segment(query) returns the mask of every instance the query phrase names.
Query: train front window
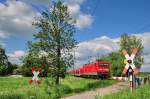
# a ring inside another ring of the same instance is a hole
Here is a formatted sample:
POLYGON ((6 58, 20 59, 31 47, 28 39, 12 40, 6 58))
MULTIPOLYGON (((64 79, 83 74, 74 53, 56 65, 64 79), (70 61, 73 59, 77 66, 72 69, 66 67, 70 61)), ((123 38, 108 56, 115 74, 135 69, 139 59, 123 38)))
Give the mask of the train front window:
POLYGON ((108 66, 108 64, 103 64, 103 66, 108 66))
POLYGON ((103 64, 99 64, 98 66, 101 67, 99 66, 103 66, 103 64))
POLYGON ((108 66, 108 64, 100 64, 98 65, 99 67, 104 66, 108 66))

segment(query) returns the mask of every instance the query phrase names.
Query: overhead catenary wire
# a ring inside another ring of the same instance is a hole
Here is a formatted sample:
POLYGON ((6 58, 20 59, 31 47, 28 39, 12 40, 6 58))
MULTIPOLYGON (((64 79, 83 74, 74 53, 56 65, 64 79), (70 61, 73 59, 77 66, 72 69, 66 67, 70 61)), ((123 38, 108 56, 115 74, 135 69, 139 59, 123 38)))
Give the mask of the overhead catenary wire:
POLYGON ((138 29, 135 33, 137 33, 141 32, 145 29, 150 28, 150 23, 147 24, 142 27, 143 28, 138 29))
MULTIPOLYGON (((96 2, 95 2, 95 6, 92 11, 90 12, 91 14, 90 14, 93 17, 95 14, 99 6, 101 0, 95 0, 96 2)), ((97 56, 88 56, 88 63, 90 63, 90 61, 92 57, 97 57, 97 56)), ((90 34, 90 31, 87 32, 90 34)), ((94 1, 94 0, 91 0, 94 1)), ((89 27, 88 30, 89 30, 89 27)), ((99 56, 98 57, 99 57, 99 56)))
POLYGON ((94 16, 95 12, 96 14, 97 9, 99 6, 99 4, 100 0, 97 0, 94 10, 91 12, 91 16, 94 16))

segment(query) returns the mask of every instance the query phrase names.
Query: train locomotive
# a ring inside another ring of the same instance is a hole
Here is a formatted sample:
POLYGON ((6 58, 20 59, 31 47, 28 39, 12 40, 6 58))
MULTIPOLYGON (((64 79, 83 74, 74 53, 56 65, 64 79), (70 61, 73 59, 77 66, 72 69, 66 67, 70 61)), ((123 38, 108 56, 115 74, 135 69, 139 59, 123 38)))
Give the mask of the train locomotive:
POLYGON ((110 73, 110 63, 105 61, 99 60, 97 60, 91 63, 87 64, 86 64, 82 66, 79 67, 81 68, 71 70, 70 69, 69 74, 76 76, 87 77, 94 77, 101 78, 105 78, 109 77, 110 73))

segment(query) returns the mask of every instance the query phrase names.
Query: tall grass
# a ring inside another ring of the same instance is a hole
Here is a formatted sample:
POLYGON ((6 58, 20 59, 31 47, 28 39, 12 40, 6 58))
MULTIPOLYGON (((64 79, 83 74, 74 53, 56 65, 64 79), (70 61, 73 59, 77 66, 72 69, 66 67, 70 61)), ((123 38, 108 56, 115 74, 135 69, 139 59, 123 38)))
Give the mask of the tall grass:
POLYGON ((117 93, 112 93, 103 97, 99 96, 100 97, 96 97, 96 99, 150 99, 150 85, 146 85, 142 86, 138 88, 132 92, 129 91, 131 90, 126 90, 128 89, 119 92, 117 93))
POLYGON ((58 95, 60 95, 62 97, 70 95, 81 92, 88 90, 93 90, 100 87, 103 87, 116 83, 116 81, 110 80, 102 80, 88 79, 76 77, 71 76, 67 76, 65 79, 61 79, 61 82, 59 86, 51 85, 48 82, 46 85, 46 81, 51 81, 51 79, 41 78, 41 84, 38 86, 37 87, 34 83, 31 85, 29 85, 28 82, 31 78, 25 77, 20 78, 4 77, 0 77, 0 99, 57 99, 53 97, 55 97, 58 95))

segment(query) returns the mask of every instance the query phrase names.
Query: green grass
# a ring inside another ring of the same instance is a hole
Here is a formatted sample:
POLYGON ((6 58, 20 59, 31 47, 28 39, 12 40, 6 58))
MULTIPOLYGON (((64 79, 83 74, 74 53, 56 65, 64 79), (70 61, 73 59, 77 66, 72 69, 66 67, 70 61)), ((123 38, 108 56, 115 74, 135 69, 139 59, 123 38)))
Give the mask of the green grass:
POLYGON ((150 76, 150 72, 140 72, 138 75, 138 76, 145 77, 150 76))
POLYGON ((100 97, 96 97, 96 99, 150 99, 150 85, 143 85, 145 86, 141 86, 132 92, 128 89, 127 91, 127 89, 119 92, 117 93, 112 93, 103 97, 98 96, 100 97))
MULTIPOLYGON (((51 87, 46 85, 45 82, 46 79, 44 78, 42 78, 41 83, 39 86, 34 85, 36 84, 30 85, 29 86, 28 81, 32 78, 24 77, 20 78, 6 77, 0 77, 0 99, 50 99, 49 96, 50 95, 46 93, 46 89, 49 88, 49 90, 53 90, 52 89, 51 87)), ((116 83, 116 81, 110 80, 100 80, 88 79, 76 77, 71 76, 67 76, 65 79, 61 79, 61 81, 60 92, 62 97, 75 94, 78 93, 88 90, 93 90, 97 88, 104 87, 116 83)), ((56 93, 58 92, 54 92, 54 94, 56 93)))

